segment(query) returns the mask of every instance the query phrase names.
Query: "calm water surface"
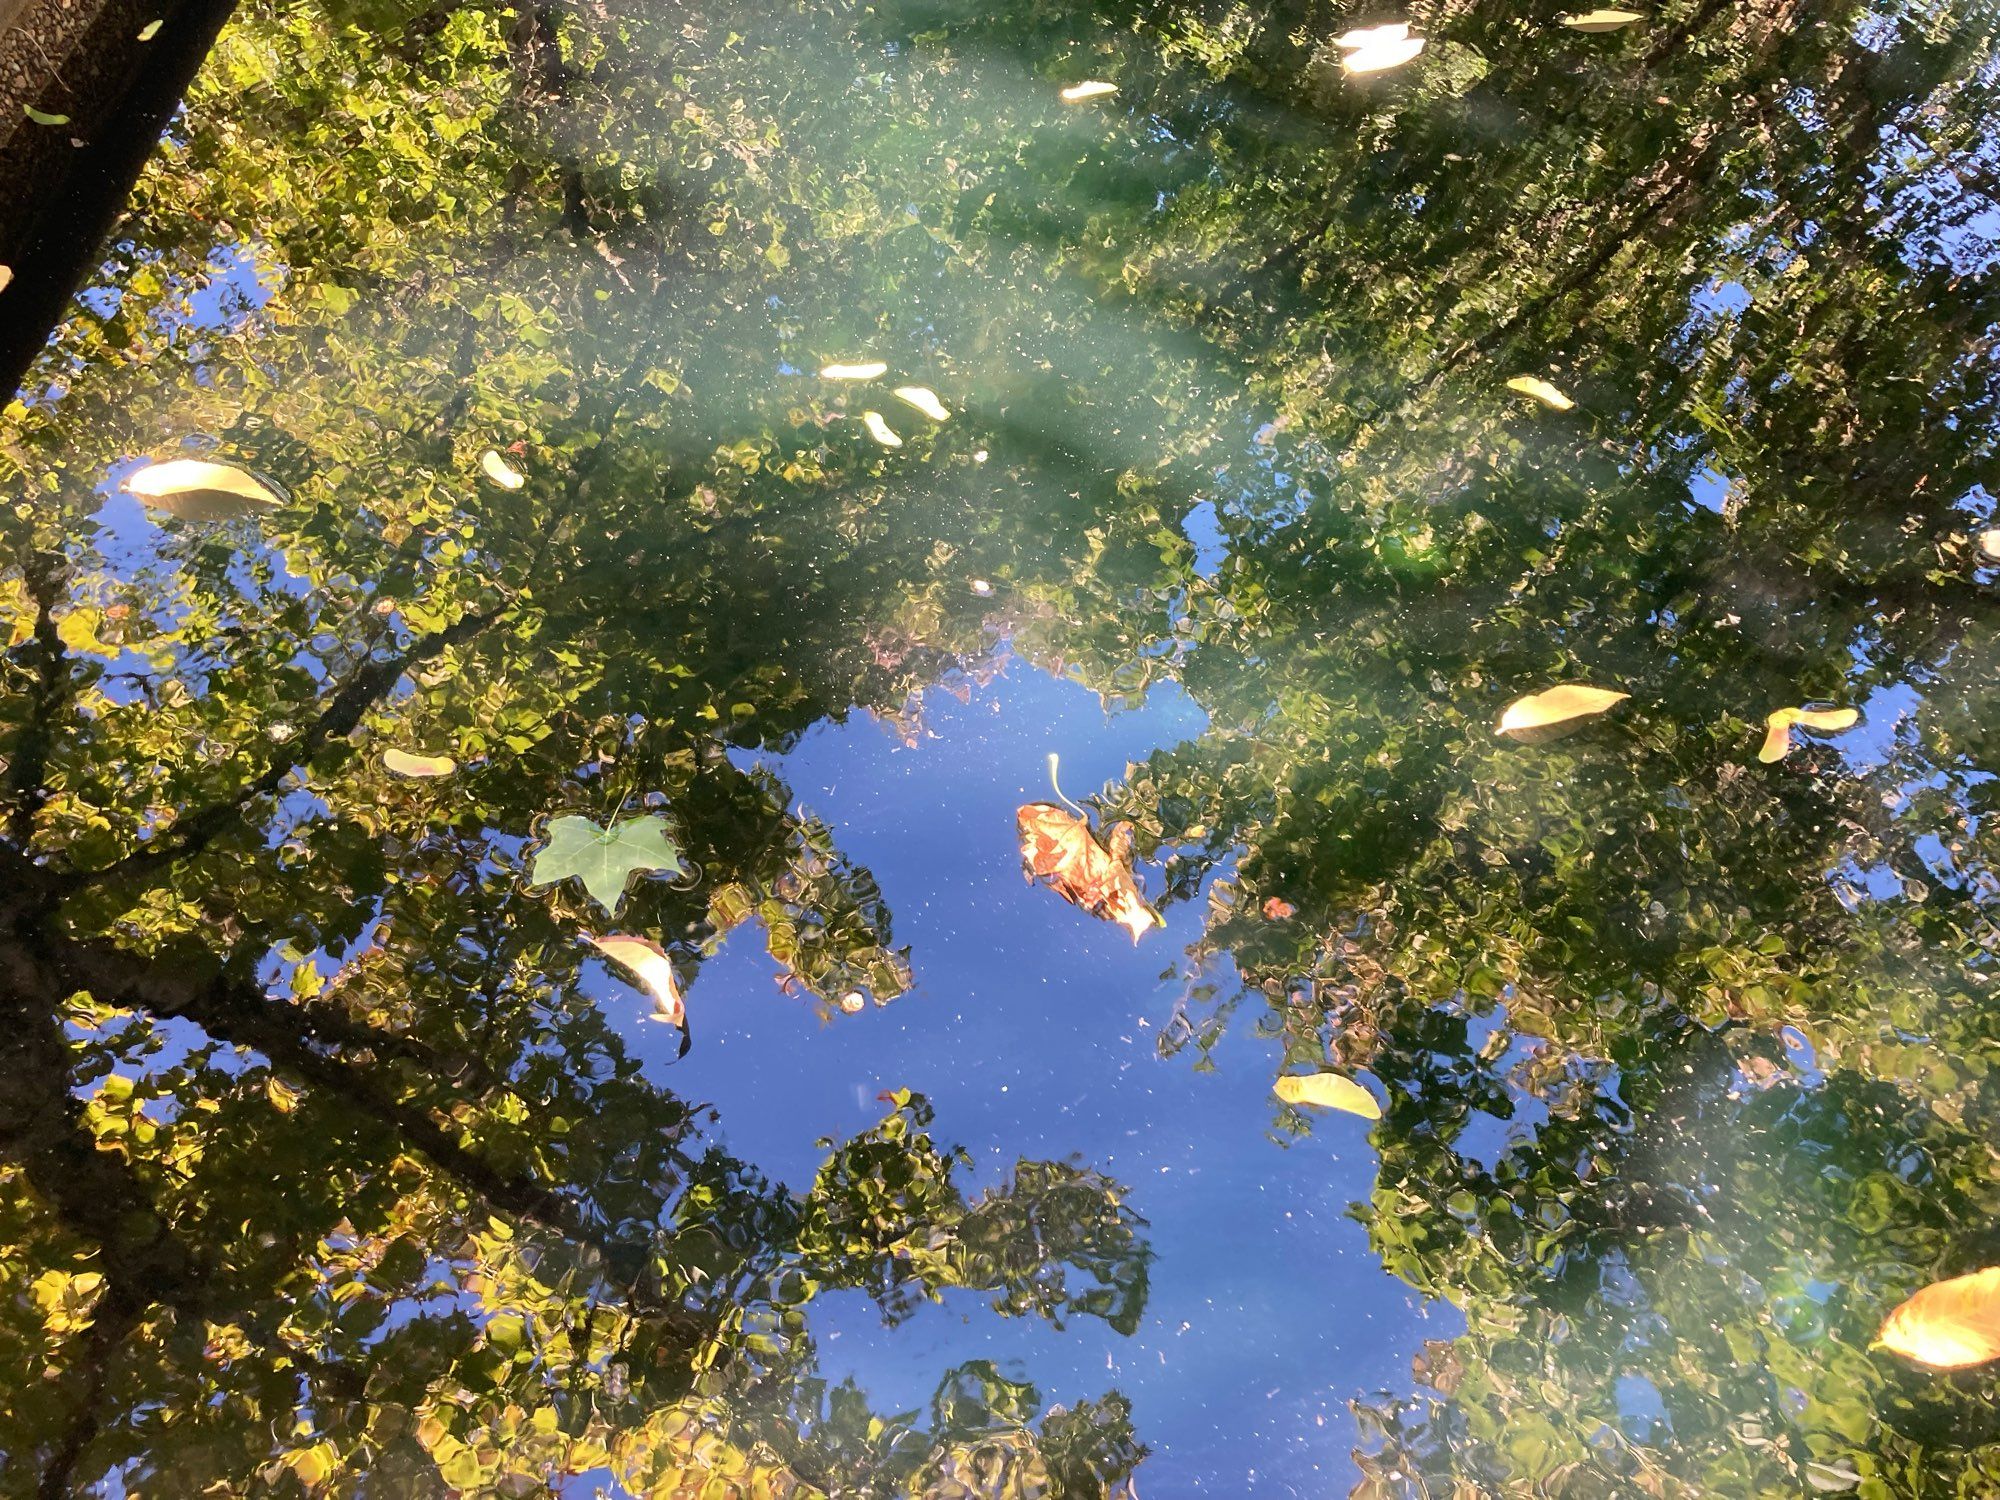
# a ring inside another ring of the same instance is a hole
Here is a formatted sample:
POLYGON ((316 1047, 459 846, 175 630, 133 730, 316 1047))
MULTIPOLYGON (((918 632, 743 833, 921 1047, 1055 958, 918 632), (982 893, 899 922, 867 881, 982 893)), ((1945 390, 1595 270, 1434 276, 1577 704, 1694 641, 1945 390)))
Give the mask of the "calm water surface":
POLYGON ((0 423, 0 754, 0 1489, 9 1494, 1275 1497, 1973 1496, 2000 1493, 1995 1367, 1936 1371, 1871 1343, 1887 1312, 1927 1284, 2000 1263, 2000 535, 1999 22, 1986 4, 1683 0, 1587 19, 1551 3, 720 3, 246 0, 156 154, 104 263, 0 423), (1088 820, 1067 835, 1110 897, 1129 860, 1137 937, 1023 873, 1016 809, 1054 802, 1049 757, 1088 820), (1359 1086, 1360 1111, 1285 1102, 1279 1081, 1328 1075, 1359 1086))

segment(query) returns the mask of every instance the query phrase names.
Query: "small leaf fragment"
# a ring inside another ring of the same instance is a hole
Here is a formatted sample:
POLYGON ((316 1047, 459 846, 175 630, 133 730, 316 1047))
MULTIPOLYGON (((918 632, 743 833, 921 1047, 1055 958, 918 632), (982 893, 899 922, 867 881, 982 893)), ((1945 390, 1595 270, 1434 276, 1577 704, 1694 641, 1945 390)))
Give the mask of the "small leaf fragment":
POLYGON ((1505 383, 1508 389, 1527 395, 1557 410, 1571 410, 1576 403, 1558 387, 1538 376, 1522 375, 1510 379, 1505 383))
POLYGON ((876 379, 885 374, 888 368, 886 362, 878 361, 840 362, 830 363, 822 367, 819 374, 822 379, 863 381, 876 379))
POLYGON ((1497 725, 1497 733, 1517 734, 1601 713, 1630 697, 1628 693, 1578 684, 1564 684, 1519 699, 1508 705, 1497 725))
POLYGON ((934 391, 923 386, 903 386, 895 389, 893 394, 898 398, 938 423, 948 420, 952 414, 942 403, 934 391))
POLYGON ((423 779, 447 776, 456 770, 456 762, 448 756, 429 756, 410 753, 394 747, 384 749, 382 760, 384 768, 392 774, 410 779, 423 779))
POLYGON ((1767 733, 1758 757, 1761 763, 1773 763, 1785 757, 1791 747, 1791 729, 1795 725, 1826 733, 1840 732, 1853 727, 1859 720, 1859 713, 1851 708, 1824 710, 1789 707, 1774 711, 1767 716, 1767 733))
POLYGON ((2000 1267, 1991 1267, 1924 1287, 1888 1314, 1872 1347, 1883 1347, 1934 1369, 1960 1369, 2000 1359, 2000 1267))
POLYGON ((123 487, 157 511, 191 521, 225 520, 257 510, 279 508, 284 502, 282 495, 246 470, 205 460, 181 459, 146 465, 126 479, 123 487))
POLYGON ((154 19, 142 28, 137 34, 136 40, 143 43, 149 42, 158 35, 163 25, 163 19, 154 19))
POLYGON ((519 491, 526 483, 526 477, 512 466, 498 451, 489 449, 480 457, 480 468, 490 480, 504 490, 519 491))
POLYGON ((1644 19, 1643 14, 1615 9, 1599 9, 1584 13, 1568 15, 1561 18, 1561 25, 1583 32, 1605 32, 1618 29, 1644 19))
POLYGON ((880 444, 889 448, 898 448, 903 446, 903 440, 888 425, 879 412, 872 410, 867 410, 862 413, 863 425, 871 436, 880 444))
POLYGON ((13 272, 10 266, 0 263, 0 291, 4 291, 13 279, 13 272))
MULTIPOLYGON (((1978 539, 1978 548, 1989 561, 2000 561, 2000 526, 1981 530, 1978 539)), ((0 274, 0 288, 4 288, 5 282, 4 276, 0 274)), ((6 268, 0 266, 0 273, 4 273, 6 268)))
POLYGON ((615 915, 633 875, 658 871, 676 875, 686 874, 678 847, 668 835, 668 821, 662 814, 651 814, 618 822, 605 829, 580 814, 566 814, 549 822, 546 842, 534 857, 526 884, 530 890, 572 878, 579 880, 593 900, 608 913, 615 915))
POLYGON ((1063 102, 1074 103, 1111 95, 1118 92, 1118 85, 1102 80, 1086 80, 1063 88, 1058 96, 1063 102))
POLYGON ((1280 1099, 1291 1105, 1308 1105, 1345 1111, 1371 1120, 1381 1118, 1380 1106, 1372 1094, 1353 1080, 1339 1073, 1323 1072, 1317 1074, 1284 1076, 1277 1080, 1273 1088, 1280 1099))
POLYGON ((34 123, 47 127, 56 127, 68 125, 72 119, 67 113, 52 113, 42 111, 31 105, 23 105, 26 118, 34 123))
POLYGON ((679 1026, 685 1022, 685 1007, 670 957, 657 943, 644 938, 626 935, 587 936, 587 940, 608 958, 633 973, 653 998, 651 1019, 679 1026))

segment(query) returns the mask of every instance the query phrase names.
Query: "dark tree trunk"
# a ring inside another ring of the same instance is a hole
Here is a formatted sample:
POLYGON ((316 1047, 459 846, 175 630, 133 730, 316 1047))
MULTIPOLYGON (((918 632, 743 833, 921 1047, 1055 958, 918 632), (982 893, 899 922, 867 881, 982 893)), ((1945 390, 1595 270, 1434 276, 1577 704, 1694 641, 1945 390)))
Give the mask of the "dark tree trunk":
POLYGON ((0 400, 15 391, 98 254, 159 135, 232 11, 236 0, 0 0, 0 264, 12 270, 12 282, 0 291, 0 400), (38 124, 26 115, 27 107, 68 120, 60 125, 38 124), (149 41, 139 36, 154 21, 162 23, 149 41))

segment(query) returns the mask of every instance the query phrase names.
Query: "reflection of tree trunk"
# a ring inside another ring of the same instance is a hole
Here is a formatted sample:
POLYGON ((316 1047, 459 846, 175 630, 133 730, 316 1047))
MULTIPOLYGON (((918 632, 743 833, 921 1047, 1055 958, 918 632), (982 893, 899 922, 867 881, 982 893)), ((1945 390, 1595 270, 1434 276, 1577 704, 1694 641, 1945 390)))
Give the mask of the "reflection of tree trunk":
POLYGON ((161 132, 232 11, 236 0, 101 0, 93 5, 65 5, 53 0, 24 0, 0 41, 0 133, 0 171, 0 263, 11 266, 15 279, 0 296, 0 400, 16 390, 114 226, 130 191, 161 132), (64 126, 41 126, 26 120, 23 104, 71 117, 64 126), (163 23, 151 41, 139 42, 139 32, 156 19, 163 23))

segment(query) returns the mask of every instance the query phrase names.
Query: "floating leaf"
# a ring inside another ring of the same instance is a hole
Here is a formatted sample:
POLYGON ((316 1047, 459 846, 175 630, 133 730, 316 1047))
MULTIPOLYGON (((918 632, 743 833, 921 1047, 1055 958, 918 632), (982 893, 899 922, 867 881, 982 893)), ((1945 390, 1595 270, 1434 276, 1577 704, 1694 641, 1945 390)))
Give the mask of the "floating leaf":
POLYGON ((1359 50, 1403 41, 1409 37, 1409 23, 1398 22, 1353 29, 1335 38, 1335 46, 1345 50, 1359 50))
POLYGON ((626 935, 588 936, 588 941, 607 957, 634 974, 653 998, 654 1006, 651 1019, 679 1026, 685 1022, 685 1006, 670 958, 659 945, 647 939, 626 935))
POLYGON ((1561 25, 1583 32, 1604 32, 1618 29, 1644 19, 1643 14, 1614 9, 1599 9, 1584 13, 1561 17, 1561 25))
POLYGON ((300 1093, 273 1075, 266 1078, 265 1090, 268 1101, 280 1112, 288 1114, 294 1111, 300 1097, 300 1093))
POLYGON ((1809 1461, 1803 1465, 1804 1476, 1811 1488, 1820 1493, 1840 1493, 1859 1487, 1863 1477, 1849 1466, 1809 1461))
POLYGON ((1288 1104, 1307 1105, 1340 1110, 1371 1119, 1381 1119, 1380 1105, 1369 1091, 1348 1077, 1332 1072, 1280 1077, 1273 1088, 1279 1098, 1288 1104))
POLYGON ((11 267, 0 263, 0 291, 4 291, 13 279, 13 273, 11 267))
POLYGON ((894 395, 936 422, 942 422, 950 419, 951 413, 942 403, 934 391, 923 386, 904 386, 894 389, 894 395))
POLYGON ((1574 401, 1558 387, 1539 377, 1524 375, 1510 378, 1506 383, 1507 388, 1534 398, 1557 410, 1568 410, 1574 407, 1574 401))
POLYGON ((821 378, 832 380, 874 380, 887 372, 888 365, 880 360, 848 363, 831 363, 824 366, 819 373, 821 378))
POLYGON ((143 27, 137 34, 136 38, 140 43, 149 42, 156 37, 162 28, 164 22, 160 19, 155 19, 143 27))
POLYGON ((1502 734, 1518 734, 1601 713, 1629 697, 1627 693, 1578 684, 1565 684, 1515 700, 1504 710, 1496 730, 1502 734))
POLYGON ((1072 103, 1085 101, 1114 94, 1118 91, 1118 86, 1110 82, 1099 80, 1087 80, 1064 88, 1060 92, 1059 97, 1062 101, 1072 103))
POLYGON ((1113 830, 1108 846, 1100 841, 1085 819, 1053 803, 1029 803, 1017 809, 1017 823, 1026 876, 1045 880, 1059 895, 1094 916, 1121 924, 1130 932, 1135 943, 1146 930, 1165 921, 1142 897, 1131 869, 1132 829, 1122 822, 1113 830))
POLYGON ((1399 39, 1370 43, 1349 52, 1342 59, 1342 69, 1351 75, 1373 74, 1401 66, 1412 60, 1425 49, 1425 39, 1404 37, 1399 39))
POLYGON ((526 483, 526 477, 513 467, 498 451, 489 449, 480 457, 480 467, 487 477, 500 487, 510 491, 520 490, 526 483))
POLYGON ((394 775, 415 779, 435 778, 450 775, 456 770, 456 763, 451 757, 417 755, 392 747, 384 750, 382 759, 384 768, 394 775))
MULTIPOLYGON (((1978 537, 1978 545, 1981 551, 1989 560, 2000 561, 2000 527, 1984 529, 1978 537)), ((0 267, 0 288, 4 288, 6 281, 6 267, 0 267)))
POLYGON ((23 108, 28 119, 37 124, 48 127, 56 127, 68 125, 72 119, 67 113, 52 113, 41 111, 33 106, 24 104, 23 108))
POLYGON ((625 890, 634 874, 661 871, 676 875, 685 874, 678 847, 667 834, 668 822, 664 815, 652 814, 625 820, 605 829, 583 815, 567 814, 549 822, 546 843, 534 857, 527 885, 530 890, 571 878, 579 879, 588 893, 607 913, 615 914, 622 903, 625 890))
POLYGON ((1923 1288, 1887 1316, 1872 1347, 1883 1347, 1933 1368, 1960 1369, 2000 1359, 2000 1267, 1992 1267, 1923 1288))
POLYGON ((194 521, 224 520, 260 509, 275 509, 284 503, 282 495, 253 475, 233 466, 201 460, 181 459, 147 465, 126 479, 124 487, 154 509, 184 519, 194 521))
POLYGON ((862 413, 863 425, 872 437, 883 446, 891 448, 903 447, 903 440, 888 425, 879 412, 872 410, 867 410, 862 413))
POLYGON ((1767 716, 1767 733, 1758 757, 1761 762, 1772 763, 1784 758, 1791 747, 1791 727, 1797 725, 1820 732, 1839 732, 1853 727, 1859 720, 1858 712, 1851 708, 1819 710, 1792 707, 1776 710, 1767 716))

